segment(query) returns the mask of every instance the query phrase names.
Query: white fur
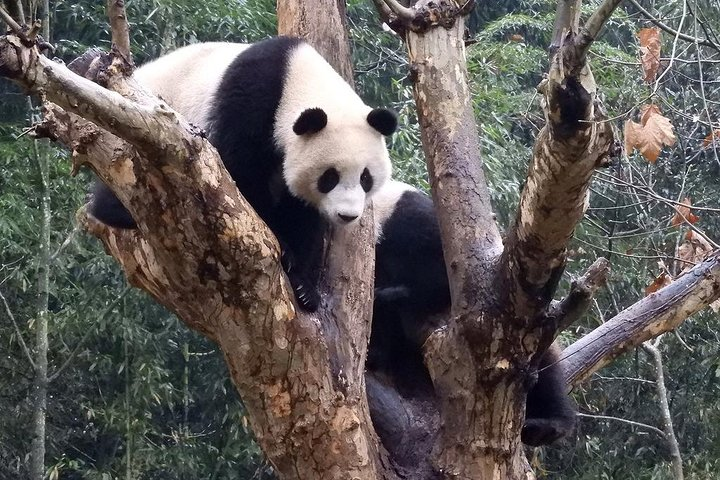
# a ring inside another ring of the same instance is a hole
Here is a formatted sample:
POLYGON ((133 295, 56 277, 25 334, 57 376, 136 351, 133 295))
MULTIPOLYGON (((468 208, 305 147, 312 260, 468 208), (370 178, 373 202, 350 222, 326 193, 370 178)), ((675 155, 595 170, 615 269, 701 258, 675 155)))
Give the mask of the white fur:
MULTIPOLYGON (((283 177, 292 194, 316 206, 329 220, 343 224, 338 215, 360 217, 371 195, 385 184, 391 173, 391 166, 383 136, 368 124, 366 117, 371 110, 333 68, 310 45, 302 44, 288 55, 288 69, 275 121, 275 141, 284 153, 283 177), (300 136, 293 133, 293 125, 302 112, 310 108, 322 108, 328 116, 328 125, 318 133, 300 136), (340 178, 338 185, 327 194, 319 193, 316 180, 331 166, 338 171, 340 178), (360 186, 360 177, 367 167, 373 178, 373 187, 367 195, 360 186)), ((135 72, 135 77, 146 87, 161 97, 188 121, 202 128, 208 128, 208 118, 212 97, 230 63, 250 45, 217 42, 188 45, 143 66, 135 72)))
POLYGON ((215 42, 213 43, 202 43, 185 46, 144 65, 135 71, 134 77, 147 88, 162 98, 188 121, 202 128, 207 128, 209 110, 212 105, 211 99, 219 84, 225 71, 233 60, 250 45, 231 43, 215 42))
POLYGON ((391 173, 391 166, 383 136, 369 125, 366 118, 371 110, 333 68, 310 45, 302 44, 290 54, 283 95, 275 119, 275 142, 284 152, 286 159, 283 172, 284 178, 292 194, 316 206, 331 221, 343 223, 339 219, 339 215, 357 217, 361 215, 370 196, 385 184, 391 173), (318 133, 299 136, 293 132, 293 125, 302 112, 310 108, 321 108, 328 116, 327 126, 318 133), (326 195, 317 191, 317 180, 326 169, 333 167, 339 172, 340 183, 326 195), (361 189, 360 178, 366 167, 373 177, 373 187, 367 194, 361 189))
POLYGON ((404 193, 410 191, 419 191, 414 187, 405 183, 391 179, 372 196, 376 240, 382 239, 382 227, 393 213, 397 203, 404 193))

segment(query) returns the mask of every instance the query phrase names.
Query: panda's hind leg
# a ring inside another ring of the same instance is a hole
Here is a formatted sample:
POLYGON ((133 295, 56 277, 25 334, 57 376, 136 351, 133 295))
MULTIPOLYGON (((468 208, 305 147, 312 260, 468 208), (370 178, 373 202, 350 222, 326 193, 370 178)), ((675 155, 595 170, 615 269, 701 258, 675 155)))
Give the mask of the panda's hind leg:
POLYGON ((527 445, 536 446, 550 444, 568 435, 574 430, 576 423, 576 406, 567 392, 566 380, 562 368, 559 363, 560 357, 560 348, 554 344, 545 352, 540 360, 537 382, 527 394, 526 417, 521 434, 521 441, 527 445))
POLYGON ((89 207, 90 214, 97 219, 110 227, 124 229, 133 229, 137 227, 136 223, 129 212, 120 201, 110 188, 98 179, 96 179, 89 207))

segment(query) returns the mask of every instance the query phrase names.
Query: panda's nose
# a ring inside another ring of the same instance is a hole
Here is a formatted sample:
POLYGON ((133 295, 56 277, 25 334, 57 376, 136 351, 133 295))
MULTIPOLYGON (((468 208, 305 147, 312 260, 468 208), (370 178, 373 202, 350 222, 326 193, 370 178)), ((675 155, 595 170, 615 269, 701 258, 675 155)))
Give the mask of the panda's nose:
POLYGON ((339 214, 337 215, 341 218, 340 219, 347 223, 349 223, 353 221, 359 217, 356 215, 349 215, 339 214))

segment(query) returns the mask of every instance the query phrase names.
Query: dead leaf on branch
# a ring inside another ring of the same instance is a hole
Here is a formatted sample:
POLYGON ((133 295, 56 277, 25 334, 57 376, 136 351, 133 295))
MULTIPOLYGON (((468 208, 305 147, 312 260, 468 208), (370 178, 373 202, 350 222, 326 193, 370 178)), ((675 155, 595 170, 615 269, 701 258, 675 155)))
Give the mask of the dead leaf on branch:
POLYGON ((680 273, 678 276, 683 274, 699 263, 703 261, 707 255, 713 251, 713 248, 709 241, 702 235, 691 230, 686 233, 684 242, 678 246, 676 253, 676 268, 680 273))
POLYGON ((674 227, 682 224, 686 222, 690 224, 695 224, 700 218, 691 211, 692 204, 691 203, 691 199, 689 197, 685 197, 682 201, 680 205, 675 206, 676 213, 671 220, 671 225, 674 227))
POLYGON ((671 276, 667 273, 663 272, 649 285, 645 289, 645 294, 649 295, 656 292, 665 286, 670 284, 673 280, 671 276))
POLYGON ((640 47, 641 59, 644 80, 649 83, 655 80, 660 66, 661 40, 660 29, 655 27, 641 29, 638 33, 640 47))
POLYGON ((714 143, 716 143, 720 144, 720 128, 716 129, 706 136, 703 141, 703 147, 708 147, 714 143))
POLYGON ((626 121, 624 130, 625 144, 625 150, 629 153, 634 149, 638 149, 643 157, 651 163, 656 163, 663 146, 671 146, 675 144, 676 140, 673 130, 673 126, 668 118, 663 116, 657 106, 652 105, 646 105, 641 108, 641 123, 637 123, 632 120, 626 121))

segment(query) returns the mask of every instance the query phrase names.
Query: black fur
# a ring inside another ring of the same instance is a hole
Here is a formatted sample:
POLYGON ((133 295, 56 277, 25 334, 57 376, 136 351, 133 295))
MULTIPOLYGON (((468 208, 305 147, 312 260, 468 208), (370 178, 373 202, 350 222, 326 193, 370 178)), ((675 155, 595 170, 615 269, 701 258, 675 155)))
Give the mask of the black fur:
POLYGON ((312 108, 304 110, 293 125, 293 130, 296 135, 302 135, 310 133, 316 133, 323 129, 327 124, 327 114, 320 108, 312 108))
MULTIPOLYGON (((319 306, 320 298, 317 288, 324 249, 324 240, 329 224, 316 208, 291 195, 282 177, 283 155, 276 147, 273 134, 276 112, 282 97, 290 54, 303 40, 289 37, 276 37, 252 45, 241 53, 228 67, 214 96, 207 129, 209 141, 215 146, 227 169, 240 191, 277 237, 282 250, 282 263, 301 307, 312 312, 319 306)), ((109 188, 98 181, 90 208, 92 215, 112 227, 121 228, 136 228, 136 223, 109 188)), ((297 134, 313 133, 323 129, 328 119, 322 109, 310 107, 299 118, 293 127, 297 134)), ((387 117, 395 117, 391 112, 379 109, 373 116, 386 132, 389 127, 387 117)))
POLYGON ((367 121, 372 127, 383 135, 388 136, 395 132, 397 128, 397 118, 394 113, 386 109, 376 108, 371 111, 367 116, 367 121))
MULTIPOLYGON (((431 381, 423 360, 422 345, 427 337, 437 325, 434 320, 440 320, 450 308, 450 294, 439 229, 432 199, 419 191, 406 191, 398 200, 392 213, 382 227, 382 235, 376 246, 375 298, 367 367, 370 372, 390 377, 402 395, 418 397, 430 391, 431 381)), ((574 428, 576 414, 574 404, 567 394, 563 372, 558 364, 559 350, 554 344, 540 359, 537 380, 528 392, 525 424, 522 431, 522 442, 531 445, 548 444, 570 433, 574 428)))

